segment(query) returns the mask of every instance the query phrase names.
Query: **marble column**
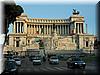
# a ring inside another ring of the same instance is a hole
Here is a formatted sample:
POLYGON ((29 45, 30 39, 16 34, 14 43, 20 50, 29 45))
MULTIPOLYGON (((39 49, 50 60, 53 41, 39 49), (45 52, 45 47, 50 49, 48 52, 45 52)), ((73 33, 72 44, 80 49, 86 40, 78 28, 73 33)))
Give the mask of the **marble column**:
POLYGON ((81 33, 81 24, 79 22, 79 33, 81 33))
POLYGON ((29 34, 31 34, 31 25, 29 25, 29 34))
POLYGON ((66 34, 66 25, 64 25, 65 31, 65 36, 66 34))
POLYGON ((35 35, 35 23, 33 26, 33 32, 35 35))
POLYGON ((70 34, 69 26, 71 25, 68 25, 68 34, 70 34))
POLYGON ((60 26, 60 36, 61 34, 61 24, 60 26))
POLYGON ((44 34, 44 28, 42 24, 42 30, 41 34, 44 34))
POLYGON ((35 30, 34 28, 34 32, 36 35, 36 25, 34 26, 35 30))
POLYGON ((27 26, 27 35, 28 33, 28 24, 27 26))
POLYGON ((16 33, 16 29, 15 26, 16 28, 15 24, 17 23, 14 22, 13 28, 13 32, 16 33))
POLYGON ((51 34, 51 30, 52 32, 51 28, 51 24, 49 28, 50 28, 50 36, 51 34))
POLYGON ((53 25, 51 25, 51 35, 53 31, 53 25))
POLYGON ((65 33, 65 29, 64 25, 62 25, 63 29, 63 36, 65 33))
POLYGON ((20 30, 22 34, 23 30, 23 25, 21 21, 21 30, 20 30))
POLYGON ((50 27, 48 23, 48 35, 50 35, 50 31, 49 33, 50 27))
POLYGON ((76 22, 76 33, 78 33, 78 24, 76 22))
POLYGON ((31 24, 31 34, 33 34, 33 29, 31 24))
POLYGON ((20 33, 22 33, 22 21, 20 24, 20 33))
POLYGON ((18 27, 19 29, 18 25, 19 26, 17 21, 17 34, 18 32, 18 27))
POLYGON ((48 24, 47 26, 47 36, 48 34, 48 24))
POLYGON ((81 24, 81 22, 79 28, 80 26, 80 33, 82 33, 82 29, 81 26, 82 28, 81 24))
POLYGON ((59 34, 58 25, 56 26, 57 28, 57 32, 56 30, 57 34, 59 34))
POLYGON ((38 26, 38 34, 39 32, 39 24, 38 26))
POLYGON ((41 33, 40 24, 39 26, 39 35, 41 33))
POLYGON ((37 35, 38 28, 37 23, 36 26, 36 33, 37 35))
POLYGON ((82 22, 82 33, 84 33, 84 29, 83 24, 82 22))
POLYGON ((76 33, 76 27, 74 23, 73 26, 74 24, 74 29, 73 33, 76 33))
POLYGON ((79 22, 78 24, 78 35, 79 33, 79 22))
POLYGON ((60 36, 60 25, 58 25, 58 30, 60 36))

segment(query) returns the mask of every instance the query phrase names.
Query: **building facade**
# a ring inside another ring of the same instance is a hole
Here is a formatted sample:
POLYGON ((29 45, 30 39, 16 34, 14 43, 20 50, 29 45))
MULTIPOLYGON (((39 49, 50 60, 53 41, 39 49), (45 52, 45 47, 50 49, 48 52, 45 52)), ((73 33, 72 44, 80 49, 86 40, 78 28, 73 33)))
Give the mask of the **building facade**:
POLYGON ((43 53, 43 50, 40 50, 39 47, 39 40, 42 40, 44 44, 44 49, 46 53, 53 53, 59 51, 77 50, 79 50, 81 49, 89 51, 90 50, 94 50, 93 43, 94 45, 95 36, 91 34, 86 33, 84 29, 85 26, 84 21, 85 21, 83 16, 80 16, 79 12, 75 10, 74 10, 72 14, 73 15, 66 19, 53 19, 37 18, 27 18, 29 17, 25 14, 24 13, 20 16, 16 17, 16 20, 13 25, 13 32, 8 35, 8 44, 5 45, 4 50, 4 54, 8 53, 7 52, 7 51, 11 51, 18 52, 20 56, 21 55, 26 55, 33 54, 31 53, 35 51, 41 51, 39 52, 43 53))

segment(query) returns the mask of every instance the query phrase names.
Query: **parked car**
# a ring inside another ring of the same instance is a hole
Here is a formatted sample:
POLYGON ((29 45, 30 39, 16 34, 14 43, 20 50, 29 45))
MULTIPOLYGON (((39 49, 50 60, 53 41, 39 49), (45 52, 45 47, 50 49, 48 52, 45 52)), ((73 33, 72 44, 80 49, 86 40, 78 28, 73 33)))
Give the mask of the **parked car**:
POLYGON ((33 56, 29 56, 29 61, 32 61, 34 59, 35 55, 33 56))
POLYGON ((32 59, 33 64, 42 64, 42 60, 41 56, 34 56, 32 59))
POLYGON ((67 61, 67 67, 70 68, 81 68, 85 69, 86 63, 78 57, 70 57, 67 61))
POLYGON ((59 60, 57 56, 51 56, 49 59, 49 64, 59 64, 59 60))
POLYGON ((17 66, 21 66, 21 59, 19 58, 14 58, 15 62, 17 66))
POLYGON ((16 65, 14 60, 10 59, 6 60, 5 62, 4 73, 3 71, 4 74, 15 75, 18 73, 18 69, 16 65))

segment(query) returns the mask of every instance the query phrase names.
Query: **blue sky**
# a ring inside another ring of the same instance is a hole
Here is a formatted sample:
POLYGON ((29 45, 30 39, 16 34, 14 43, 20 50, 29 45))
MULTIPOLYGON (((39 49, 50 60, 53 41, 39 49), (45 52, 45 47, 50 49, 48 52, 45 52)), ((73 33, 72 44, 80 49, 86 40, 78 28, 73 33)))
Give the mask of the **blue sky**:
POLYGON ((33 18, 59 18, 66 19, 72 15, 73 8, 74 8, 79 11, 80 11, 80 15, 84 16, 85 20, 85 24, 89 25, 87 26, 88 28, 88 33, 95 34, 96 34, 96 4, 91 3, 93 4, 65 4, 61 3, 60 5, 60 3, 58 4, 54 3, 56 4, 48 4, 44 3, 46 4, 42 4, 28 3, 17 3, 22 6, 24 10, 24 13, 28 15, 28 17, 33 18))

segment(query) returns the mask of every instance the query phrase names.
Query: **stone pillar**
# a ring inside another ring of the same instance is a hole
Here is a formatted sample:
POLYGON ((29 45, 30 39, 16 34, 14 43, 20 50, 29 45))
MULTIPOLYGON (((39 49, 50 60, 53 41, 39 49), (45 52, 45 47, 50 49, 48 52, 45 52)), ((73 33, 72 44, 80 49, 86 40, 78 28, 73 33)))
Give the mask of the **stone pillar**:
POLYGON ((47 28, 46 27, 47 32, 47 36, 48 34, 48 25, 46 26, 47 28))
POLYGON ((63 34, 63 29, 62 28, 63 28, 61 24, 61 35, 63 34))
POLYGON ((22 32, 21 29, 22 30, 21 26, 22 28, 21 23, 20 21, 19 23, 20 29, 20 34, 22 32))
POLYGON ((48 35, 50 35, 50 25, 48 23, 48 35))
POLYGON ((21 21, 21 34, 23 31, 23 23, 21 21))
POLYGON ((57 26, 55 24, 55 30, 57 33, 57 26))
POLYGON ((56 32, 58 35, 58 25, 56 26, 57 30, 56 32))
POLYGON ((36 33, 36 25, 33 27, 35 27, 34 30, 35 35, 36 33))
POLYGON ((82 24, 80 22, 80 32, 82 35, 82 24))
POLYGON ((36 33, 37 35, 38 28, 37 23, 36 26, 36 33))
POLYGON ((51 25, 51 35, 53 31, 53 25, 51 25))
POLYGON ((13 32, 16 33, 15 23, 16 25, 15 21, 13 27, 13 32))
POLYGON ((45 25, 45 34, 47 34, 47 25, 45 25))
POLYGON ((31 25, 31 32, 32 30, 31 34, 33 34, 33 25, 31 25))
POLYGON ((31 25, 29 25, 29 34, 31 34, 31 25))
POLYGON ((21 33, 23 33, 23 23, 21 21, 21 33))
POLYGON ((50 28, 50 36, 51 34, 51 30, 52 32, 51 28, 51 24, 49 28, 50 28))
POLYGON ((78 35, 79 33, 79 22, 77 28, 78 26, 78 35))
POLYGON ((60 36, 61 34, 61 24, 60 26, 60 36))
POLYGON ((78 24, 76 22, 75 26, 76 24, 76 33, 78 33, 78 24))
POLYGON ((29 34, 31 34, 31 25, 29 25, 29 34))
POLYGON ((69 35, 71 32, 71 25, 69 25, 69 35))
POLYGON ((30 25, 30 34, 32 34, 31 23, 30 25))
POLYGON ((82 33, 84 33, 84 27, 82 22, 82 33))
POLYGON ((35 32, 37 35, 37 23, 35 26, 35 32))
POLYGON ((42 35, 44 35, 46 30, 45 29, 45 25, 43 25, 44 34, 42 35))
POLYGON ((38 24, 37 26, 37 33, 39 31, 38 24))
POLYGON ((67 34, 69 34, 69 25, 67 25, 67 34))
POLYGON ((45 25, 46 33, 47 35, 47 25, 45 25))
POLYGON ((18 21, 17 23, 17 34, 18 32, 18 27, 19 29, 18 21))
POLYGON ((81 24, 79 22, 79 33, 81 33, 81 24))
POLYGON ((66 34, 66 25, 64 25, 65 31, 65 36, 66 34))
POLYGON ((77 25, 73 24, 74 26, 74 31, 72 32, 76 33, 76 26, 77 25))
POLYGON ((62 25, 62 32, 64 36, 64 25, 62 25))
POLYGON ((23 33, 27 33, 27 23, 23 22, 23 33))
POLYGON ((44 29, 42 24, 42 30, 43 28, 42 32, 43 31, 41 34, 45 34, 44 33, 44 29))
POLYGON ((31 25, 31 34, 33 34, 33 25, 31 25))
POLYGON ((65 25, 63 25, 63 35, 65 35, 65 25))
POLYGON ((40 24, 39 26, 39 35, 41 33, 40 24))
POLYGON ((60 25, 58 25, 58 30, 60 36, 60 25))
POLYGON ((35 34, 35 25, 33 25, 33 34, 35 34))
POLYGON ((63 35, 63 26, 61 24, 61 35, 63 35))
POLYGON ((29 25, 27 25, 27 32, 29 35, 29 30, 28 32, 29 28, 29 25))

